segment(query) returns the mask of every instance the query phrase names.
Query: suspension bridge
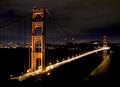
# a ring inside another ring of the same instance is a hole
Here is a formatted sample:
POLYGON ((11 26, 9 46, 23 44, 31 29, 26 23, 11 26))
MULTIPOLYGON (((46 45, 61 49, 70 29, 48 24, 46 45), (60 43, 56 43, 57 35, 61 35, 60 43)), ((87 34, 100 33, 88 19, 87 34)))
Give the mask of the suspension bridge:
MULTIPOLYGON (((108 47, 108 43, 107 36, 104 36, 103 41, 103 46, 95 49, 94 50, 86 51, 86 52, 75 56, 69 57, 67 58, 69 59, 64 59, 61 61, 59 62, 58 60, 56 63, 47 65, 46 67, 45 63, 45 59, 46 51, 45 52, 46 46, 46 24, 47 16, 48 12, 46 8, 42 7, 44 8, 33 8, 32 13, 32 20, 30 21, 31 23, 27 24, 27 21, 27 20, 31 20, 27 18, 28 14, 27 16, 17 17, 16 18, 14 17, 13 21, 9 22, 7 21, 11 19, 11 17, 9 18, 7 18, 0 23, 4 22, 7 24, 2 24, 1 23, 0 28, 6 27, 5 28, 4 31, 1 29, 1 40, 2 42, 2 39, 6 41, 6 43, 10 41, 7 40, 11 40, 7 38, 11 38, 15 41, 17 38, 22 39, 24 35, 28 32, 28 29, 26 28, 32 28, 31 32, 32 34, 29 33, 31 37, 31 47, 30 45, 31 51, 31 56, 30 60, 29 69, 25 71, 28 71, 22 75, 10 78, 10 80, 15 79, 19 79, 17 80, 22 81, 32 76, 41 75, 45 73, 48 73, 48 75, 50 71, 58 67, 67 63, 69 63, 76 60, 95 53, 101 51, 103 51, 103 59, 104 59, 108 56, 107 51, 108 49, 109 51, 110 47, 108 47), (17 30, 19 26, 22 28, 26 29, 27 31, 24 32, 20 30, 17 30), (24 26, 21 26, 20 25, 21 22, 25 22, 24 26), (13 24, 17 24, 17 26, 14 26, 13 30, 12 27, 13 24), (13 34, 11 35, 8 34, 8 32, 13 32, 13 34), (10 26, 8 31, 6 26, 10 26), (17 35, 15 34, 21 33, 21 35, 17 35), (32 24, 32 27, 29 26, 28 25, 32 24), (20 23, 19 23, 15 21, 20 21, 20 23), (2 31, 3 32, 4 32, 4 35, 3 35, 2 31), (28 26, 27 27, 25 27, 26 25, 28 26), (2 37, 2 36, 6 36, 4 37, 2 37), (16 33, 17 31, 18 33, 16 33)), ((26 41, 29 37, 25 36, 23 42, 27 42, 26 41)), ((64 32, 66 33, 65 30, 64 32)))

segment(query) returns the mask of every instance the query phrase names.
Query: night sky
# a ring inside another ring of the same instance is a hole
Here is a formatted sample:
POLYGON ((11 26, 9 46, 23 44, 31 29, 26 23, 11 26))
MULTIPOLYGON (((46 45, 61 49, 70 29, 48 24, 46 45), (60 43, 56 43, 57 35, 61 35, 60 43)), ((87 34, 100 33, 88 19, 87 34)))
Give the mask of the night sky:
MULTIPOLYGON (((47 10, 48 8, 50 14, 49 14, 47 22, 47 37, 48 41, 53 42, 63 42, 66 36, 68 39, 73 38, 77 41, 90 40, 102 39, 103 34, 107 34, 110 38, 111 41, 119 41, 120 43, 120 1, 118 0, 21 0, 0 0, 0 9, 1 7, 0 14, 0 31, 7 31, 7 36, 5 37, 9 37, 9 41, 11 40, 15 41, 18 37, 20 42, 24 36, 27 41, 30 41, 31 25, 31 20, 29 16, 26 16, 28 14, 31 13, 33 7, 47 7, 47 10), (12 22, 18 18, 23 16, 25 16, 27 17, 25 17, 27 21, 23 20, 19 20, 21 21, 17 23, 15 23, 12 22), (11 26, 7 26, 6 22, 7 23, 13 23, 13 24, 9 25, 11 26), (25 31, 24 33, 22 32, 25 31), (12 33, 14 32, 15 34, 12 33), (14 29, 13 27, 14 25, 14 29), (19 35, 18 33, 19 31, 19 35)), ((0 34, 1 38, 2 38, 4 34, 2 33, 0 34)))

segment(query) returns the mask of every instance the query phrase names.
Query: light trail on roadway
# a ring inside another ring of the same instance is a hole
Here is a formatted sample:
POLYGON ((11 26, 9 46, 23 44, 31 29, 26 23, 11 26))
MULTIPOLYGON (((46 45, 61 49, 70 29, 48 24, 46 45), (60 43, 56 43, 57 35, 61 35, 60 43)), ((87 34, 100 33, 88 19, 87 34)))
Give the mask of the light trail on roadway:
POLYGON ((73 57, 69 59, 59 62, 56 63, 51 65, 47 66, 45 70, 43 71, 40 69, 37 70, 33 72, 29 72, 24 74, 20 76, 11 78, 12 79, 19 79, 17 80, 22 81, 30 77, 30 76, 34 76, 38 75, 49 72, 50 71, 58 67, 67 63, 69 63, 76 60, 84 57, 97 52, 105 50, 109 50, 111 48, 109 47, 102 47, 98 49, 97 49, 87 52, 75 57, 73 57))

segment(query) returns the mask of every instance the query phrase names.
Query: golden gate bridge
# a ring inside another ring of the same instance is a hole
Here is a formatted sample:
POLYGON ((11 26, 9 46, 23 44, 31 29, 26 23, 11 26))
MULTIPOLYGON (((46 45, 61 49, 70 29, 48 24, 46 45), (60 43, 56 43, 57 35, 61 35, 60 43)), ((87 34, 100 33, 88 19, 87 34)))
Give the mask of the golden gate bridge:
MULTIPOLYGON (((30 66, 26 73, 25 73, 22 75, 10 78, 10 80, 15 79, 19 79, 17 80, 22 81, 32 76, 41 75, 45 73, 48 73, 48 75, 50 71, 60 66, 65 64, 76 60, 95 53, 101 51, 103 51, 103 61, 107 59, 109 55, 108 56, 107 50, 111 49, 110 48, 109 46, 108 48, 108 43, 107 36, 104 36, 103 41, 103 46, 99 48, 97 48, 93 50, 88 51, 82 54, 77 55, 73 57, 68 57, 68 59, 63 59, 63 61, 57 61, 57 63, 47 65, 46 67, 45 62, 45 57, 46 53, 45 55, 46 41, 46 15, 48 11, 47 9, 43 7, 44 8, 33 8, 32 13, 32 34, 31 47, 30 45, 31 51, 31 62, 29 66, 30 66), (38 59, 38 63, 37 61, 38 59)), ((1 25, 1 27, 8 26, 13 23, 21 19, 22 18, 18 18, 13 21, 14 22, 8 23, 1 25)))

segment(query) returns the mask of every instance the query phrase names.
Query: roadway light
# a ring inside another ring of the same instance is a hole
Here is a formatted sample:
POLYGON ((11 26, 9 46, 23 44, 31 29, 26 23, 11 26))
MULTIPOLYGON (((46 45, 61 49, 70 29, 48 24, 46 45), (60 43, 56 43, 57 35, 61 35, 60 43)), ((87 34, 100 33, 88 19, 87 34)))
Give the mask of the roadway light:
POLYGON ((31 69, 28 69, 27 72, 28 73, 32 71, 31 69))
POLYGON ((49 65, 53 64, 51 63, 50 61, 49 65))
POLYGON ((47 71, 54 68, 53 66, 48 66, 46 69, 47 71))
POLYGON ((40 69, 41 69, 41 66, 37 67, 40 69))
POLYGON ((13 75, 10 75, 10 77, 13 77, 13 75))
POLYGON ((48 72, 47 75, 48 76, 52 73, 48 72))
POLYGON ((27 73, 29 73, 29 69, 28 68, 27 73))
POLYGON ((36 74, 39 74, 39 71, 37 71, 36 74))
POLYGON ((57 64, 59 61, 60 60, 57 60, 57 64))
POLYGON ((18 77, 21 78, 21 76, 18 77))

